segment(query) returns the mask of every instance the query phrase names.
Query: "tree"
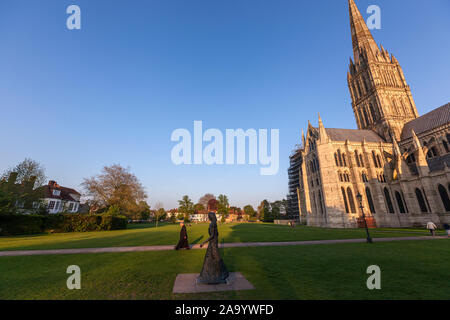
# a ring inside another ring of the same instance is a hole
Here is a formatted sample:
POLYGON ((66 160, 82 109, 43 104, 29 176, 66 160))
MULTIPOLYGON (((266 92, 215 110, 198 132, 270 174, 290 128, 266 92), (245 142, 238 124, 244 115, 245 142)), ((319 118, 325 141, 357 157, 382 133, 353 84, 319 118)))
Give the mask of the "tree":
POLYGON ((45 168, 38 162, 27 157, 25 160, 18 164, 14 167, 10 168, 3 173, 0 180, 8 180, 10 173, 15 172, 19 175, 17 175, 16 183, 20 184, 26 181, 30 181, 33 176, 37 178, 36 179, 34 184, 34 188, 44 185, 46 183, 45 168))
POLYGON ((178 211, 184 214, 184 219, 185 221, 189 221, 189 219, 190 215, 194 213, 194 205, 192 201, 187 194, 181 198, 183 199, 178 201, 179 205, 178 211))
POLYGON ((250 217, 254 217, 256 215, 256 211, 254 209, 251 205, 246 205, 243 209, 245 214, 249 216, 250 217))
POLYGON ((95 205, 100 208, 108 207, 114 205, 119 206, 121 213, 130 215, 131 214, 139 212, 140 209, 139 204, 147 198, 146 194, 143 187, 135 175, 131 173, 129 168, 124 168, 119 165, 114 165, 110 166, 105 166, 99 175, 84 179, 82 186, 86 190, 86 194, 95 205))
POLYGON ((263 200, 259 206, 258 205, 257 215, 259 220, 262 221, 266 222, 270 221, 271 217, 271 213, 270 204, 267 200, 263 200))
POLYGON ((208 194, 206 194, 199 199, 198 203, 203 205, 206 209, 209 200, 213 199, 217 199, 216 198, 213 194, 206 193, 208 194))
POLYGON ((163 205, 161 202, 157 202, 155 205, 154 218, 155 216, 156 224, 156 229, 158 226, 158 221, 162 220, 166 215, 166 211, 164 210, 163 205))
POLYGON ((229 203, 228 199, 226 195, 221 194, 221 195, 218 196, 218 213, 223 216, 221 217, 226 217, 228 214, 229 203))

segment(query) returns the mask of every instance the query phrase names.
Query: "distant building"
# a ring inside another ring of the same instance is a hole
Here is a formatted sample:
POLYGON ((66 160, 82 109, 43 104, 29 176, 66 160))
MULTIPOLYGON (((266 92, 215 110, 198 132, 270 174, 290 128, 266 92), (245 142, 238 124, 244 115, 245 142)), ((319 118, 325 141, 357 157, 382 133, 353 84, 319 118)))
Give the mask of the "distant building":
POLYGON ((300 215, 299 206, 299 198, 298 200, 300 185, 300 173, 302 161, 301 151, 299 147, 291 154, 290 159, 290 166, 288 169, 288 173, 289 183, 288 187, 289 192, 287 196, 287 204, 286 215, 288 219, 299 219, 299 213, 300 215))
POLYGON ((76 190, 58 185, 54 180, 49 181, 48 185, 43 186, 36 189, 38 192, 42 192, 43 196, 42 201, 46 204, 49 214, 55 214, 64 212, 71 213, 75 213, 79 211, 80 205, 80 199, 81 195, 76 190))

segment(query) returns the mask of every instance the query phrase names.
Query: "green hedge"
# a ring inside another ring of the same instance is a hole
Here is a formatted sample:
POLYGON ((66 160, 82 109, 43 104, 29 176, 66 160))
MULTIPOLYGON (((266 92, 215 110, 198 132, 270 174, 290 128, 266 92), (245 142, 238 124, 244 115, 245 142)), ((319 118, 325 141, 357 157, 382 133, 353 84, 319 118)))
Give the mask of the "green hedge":
POLYGON ((36 215, 0 215, 0 235, 12 235, 35 234, 46 232, 53 232, 57 233, 68 232, 84 232, 93 231, 118 230, 127 228, 127 220, 125 216, 107 215, 94 215, 72 214, 58 214, 56 215, 48 215, 44 216, 36 215))

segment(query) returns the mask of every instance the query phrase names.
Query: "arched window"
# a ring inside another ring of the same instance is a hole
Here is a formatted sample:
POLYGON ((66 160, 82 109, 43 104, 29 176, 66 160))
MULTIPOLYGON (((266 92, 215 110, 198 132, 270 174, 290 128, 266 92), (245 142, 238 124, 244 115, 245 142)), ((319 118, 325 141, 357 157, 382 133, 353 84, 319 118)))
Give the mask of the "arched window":
POLYGON ((421 190, 417 188, 415 190, 416 197, 420 208, 423 213, 427 213, 428 211, 423 195, 421 190))
POLYGON ((368 126, 370 124, 366 109, 364 108, 363 107, 363 112, 365 120, 368 126))
POLYGON ((397 191, 396 190, 395 194, 396 200, 401 214, 402 213, 406 213, 402 198, 399 192, 397 191))
POLYGON ((365 190, 366 192, 366 196, 368 201, 369 207, 371 213, 374 214, 376 213, 375 208, 373 201, 373 200, 369 186, 368 188, 367 186, 365 190))
POLYGON ((443 204, 446 211, 449 212, 450 210, 450 200, 447 192, 445 188, 441 185, 439 185, 438 188, 439 193, 443 204))
POLYGON ((360 164, 358 152, 359 151, 355 150, 355 157, 357 166, 360 167, 361 165, 360 164))
POLYGON ((343 153, 342 156, 343 165, 346 167, 347 167, 347 162, 345 153, 343 153))
POLYGON ((392 201, 390 195, 389 190, 386 188, 384 188, 384 193, 386 202, 388 207, 389 213, 395 213, 392 201))
POLYGON ((364 120, 363 116, 362 115, 361 108, 358 112, 360 120, 362 127, 366 127, 367 125, 364 120))
POLYGON ((356 209, 353 196, 352 190, 351 190, 349 186, 347 189, 348 202, 349 200, 350 208, 352 213, 356 213, 356 209))
POLYGON ((342 157, 340 149, 337 151, 339 163, 340 166, 343 166, 342 157))
POLYGON ((341 190, 344 202, 345 208, 346 213, 349 213, 349 208, 347 200, 346 195, 344 188, 341 188, 341 190))
POLYGON ((450 152, 449 147, 447 141, 444 140, 442 143, 443 143, 444 148, 447 154, 448 153, 450 152))
POLYGON ((324 214, 324 209, 322 195, 320 189, 319 192, 319 197, 320 209, 320 213, 323 214, 324 214))
POLYGON ((334 154, 336 166, 340 167, 339 166, 338 157, 337 158, 337 153, 334 154))
POLYGON ((378 165, 381 169, 382 165, 381 158, 378 154, 376 157, 377 159, 378 165))
POLYGON ((339 173, 339 178, 340 182, 343 182, 343 177, 342 173, 339 173))
POLYGON ((378 167, 378 165, 375 153, 376 152, 372 151, 372 155, 374 164, 377 169, 378 167))
POLYGON ((360 157, 360 161, 361 167, 364 167, 364 163, 363 158, 361 153, 359 156, 360 157))
POLYGON ((377 120, 377 116, 374 109, 372 104, 370 102, 369 107, 369 108, 373 121, 376 121, 377 120))

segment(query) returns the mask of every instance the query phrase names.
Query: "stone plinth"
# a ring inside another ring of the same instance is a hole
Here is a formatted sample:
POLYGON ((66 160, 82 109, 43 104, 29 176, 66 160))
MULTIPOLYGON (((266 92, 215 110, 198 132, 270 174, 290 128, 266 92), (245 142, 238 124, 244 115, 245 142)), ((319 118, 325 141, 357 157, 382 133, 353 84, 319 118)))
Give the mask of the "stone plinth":
POLYGON ((209 292, 232 291, 247 290, 251 290, 255 289, 251 283, 239 272, 231 272, 225 284, 210 285, 206 284, 200 284, 196 281, 199 274, 181 274, 177 275, 173 289, 173 293, 196 293, 209 292))

